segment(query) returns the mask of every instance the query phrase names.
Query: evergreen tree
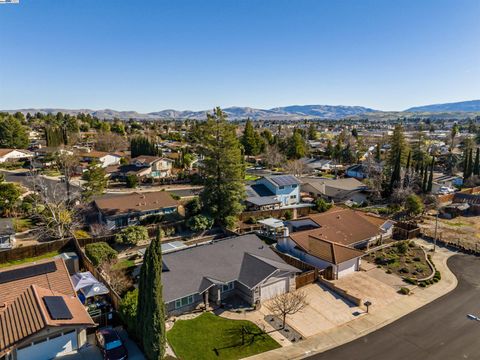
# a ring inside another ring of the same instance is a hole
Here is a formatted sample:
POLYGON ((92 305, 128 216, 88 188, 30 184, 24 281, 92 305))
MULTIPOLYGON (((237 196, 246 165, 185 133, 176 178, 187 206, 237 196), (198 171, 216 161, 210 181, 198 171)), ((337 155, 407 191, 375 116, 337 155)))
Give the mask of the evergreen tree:
POLYGON ((216 108, 213 113, 207 115, 207 121, 203 123, 199 129, 199 140, 200 146, 199 151, 204 157, 203 175, 205 179, 205 186, 201 194, 201 199, 205 212, 213 218, 218 224, 229 227, 233 227, 237 217, 243 209, 242 202, 245 196, 244 181, 244 165, 242 152, 240 143, 236 136, 236 130, 234 125, 227 122, 226 115, 220 108, 216 108))
POLYGON ((0 148, 7 148, 24 149, 28 147, 29 141, 28 135, 26 127, 22 125, 21 121, 15 117, 7 114, 6 116, 0 116, 0 148))
POLYGON ((160 156, 160 151, 156 146, 154 142, 143 136, 132 138, 130 143, 131 149, 131 157, 134 158, 143 155, 156 156, 160 156))
POLYGON ((394 192, 392 191, 397 188, 400 184, 401 180, 401 153, 400 151, 397 155, 396 162, 395 162, 391 177, 390 186, 390 194, 394 192))
POLYGON ((256 135, 256 132, 250 119, 247 119, 243 135, 241 139, 241 142, 243 146, 245 151, 245 155, 250 156, 254 156, 258 154, 259 152, 259 145, 257 142, 258 139, 256 135))
POLYGON ((288 139, 287 150, 287 157, 290 159, 299 159, 305 156, 307 152, 307 146, 300 130, 299 129, 295 129, 292 136, 288 139))
POLYGON ((314 123, 310 123, 308 131, 308 139, 311 140, 317 140, 317 134, 316 125, 315 127, 314 123))
POLYGON ((390 139, 390 149, 389 156, 387 160, 387 164, 392 168, 395 167, 396 161, 397 163, 397 158, 398 154, 402 154, 401 157, 401 165, 406 165, 406 157, 408 153, 408 147, 407 143, 405 139, 403 127, 401 124, 397 124, 394 129, 393 133, 390 139))
POLYGON ((422 190, 423 193, 425 193, 427 192, 428 184, 428 164, 426 164, 423 170, 422 190))
POLYGON ((379 143, 377 143, 376 148, 375 159, 377 162, 381 162, 381 147, 379 143))
POLYGON ((433 175, 435 160, 435 156, 433 156, 432 159, 430 170, 429 178, 428 179, 428 183, 426 188, 426 192, 429 193, 432 191, 433 185, 433 175))
POLYGON ((472 149, 467 149, 465 150, 464 163, 464 180, 466 180, 471 177, 473 170, 473 163, 472 158, 473 154, 472 149))
POLYGON ((474 175, 480 175, 480 152, 478 147, 476 150, 475 164, 474 162, 474 164, 473 171, 474 175))
POLYGON ((152 241, 146 251, 140 275, 138 300, 137 319, 138 336, 142 340, 143 350, 148 360, 162 360, 165 350, 165 309, 162 294, 162 284, 161 280, 162 270, 162 263, 161 240, 160 229, 158 229, 156 239, 152 241))
POLYGON ((97 162, 93 161, 88 165, 87 170, 82 177, 86 181, 83 185, 82 196, 86 202, 90 201, 93 196, 102 194, 107 186, 108 181, 106 175, 105 169, 97 162))

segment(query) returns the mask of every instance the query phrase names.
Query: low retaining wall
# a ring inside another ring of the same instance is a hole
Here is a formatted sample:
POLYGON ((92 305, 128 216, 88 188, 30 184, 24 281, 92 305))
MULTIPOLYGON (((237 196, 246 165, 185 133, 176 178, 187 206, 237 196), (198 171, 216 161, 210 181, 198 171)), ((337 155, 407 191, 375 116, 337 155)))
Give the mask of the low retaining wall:
POLYGON ((347 300, 357 306, 362 306, 363 302, 363 300, 362 299, 357 297, 350 294, 346 291, 336 286, 336 285, 329 281, 320 277, 319 280, 320 283, 347 300))

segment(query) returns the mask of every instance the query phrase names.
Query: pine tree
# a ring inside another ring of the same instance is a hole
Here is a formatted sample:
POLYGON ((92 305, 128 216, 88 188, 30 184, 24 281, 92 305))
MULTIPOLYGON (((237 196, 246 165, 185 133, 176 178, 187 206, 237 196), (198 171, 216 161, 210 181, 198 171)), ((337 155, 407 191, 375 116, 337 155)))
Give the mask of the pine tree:
POLYGON ((204 209, 217 223, 223 226, 232 227, 235 225, 236 218, 243 209, 242 201, 245 195, 244 182, 244 164, 241 157, 243 157, 240 143, 236 136, 236 130, 234 125, 227 122, 225 113, 220 108, 216 108, 213 113, 207 115, 207 121, 202 124, 198 134, 200 146, 199 151, 204 157, 203 175, 205 180, 205 186, 201 194, 201 198, 204 209))
POLYGON ((429 193, 432 191, 433 185, 433 175, 435 160, 435 156, 433 156, 432 159, 430 170, 429 179, 428 177, 428 182, 426 190, 427 193, 429 193))
POLYGON ((387 161, 388 165, 393 168, 397 160, 397 156, 400 152, 401 156, 401 165, 405 165, 406 161, 406 157, 408 153, 408 146, 404 136, 404 132, 402 124, 397 124, 394 129, 393 133, 390 140, 390 146, 391 144, 389 155, 387 161))
POLYGON ((466 180, 471 177, 473 170, 473 165, 472 158, 473 154, 472 149, 467 149, 465 150, 464 163, 464 180, 466 180))
POLYGON ((107 186, 108 181, 106 175, 105 169, 97 162, 93 161, 88 165, 87 170, 84 174, 83 178, 86 181, 83 186, 82 195, 85 201, 90 201, 93 196, 102 194, 107 186))
POLYGON ((474 166, 473 171, 474 175, 480 175, 480 150, 478 147, 476 150, 476 154, 474 166))
POLYGON ((162 284, 161 280, 162 270, 162 258, 160 229, 158 229, 156 239, 152 241, 146 251, 140 275, 137 316, 138 332, 138 337, 142 340, 143 350, 148 360, 162 360, 165 350, 165 309, 162 294, 162 284))
POLYGON ((250 156, 254 156, 258 154, 259 150, 259 145, 257 142, 257 137, 251 120, 247 119, 243 135, 241 139, 241 142, 243 146, 245 151, 245 155, 250 156))

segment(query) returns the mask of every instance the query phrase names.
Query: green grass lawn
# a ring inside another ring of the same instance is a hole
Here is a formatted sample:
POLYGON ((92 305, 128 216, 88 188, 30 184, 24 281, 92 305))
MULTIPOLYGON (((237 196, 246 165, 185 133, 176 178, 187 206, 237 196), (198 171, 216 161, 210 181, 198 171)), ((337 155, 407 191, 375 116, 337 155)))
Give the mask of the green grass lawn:
POLYGON ((268 335, 264 333, 254 324, 245 320, 232 320, 223 318, 210 313, 204 313, 196 318, 189 320, 178 320, 173 327, 167 334, 168 341, 178 357, 183 360, 198 359, 198 360, 219 359, 239 359, 274 349, 278 348, 281 346, 268 335), (242 327, 246 330, 245 340, 242 346, 242 327), (214 351, 217 350, 218 354, 214 351))
POLYGON ((25 258, 20 260, 15 260, 0 264, 0 268, 3 268, 11 266, 24 264, 36 261, 43 259, 52 258, 57 255, 59 255, 59 251, 52 251, 36 257, 25 258))
POLYGON ((127 269, 135 266, 135 262, 132 260, 126 259, 122 259, 124 260, 120 260, 112 267, 115 269, 127 269))
POLYGON ((245 181, 254 181, 260 178, 260 177, 255 175, 249 174, 245 174, 245 181))

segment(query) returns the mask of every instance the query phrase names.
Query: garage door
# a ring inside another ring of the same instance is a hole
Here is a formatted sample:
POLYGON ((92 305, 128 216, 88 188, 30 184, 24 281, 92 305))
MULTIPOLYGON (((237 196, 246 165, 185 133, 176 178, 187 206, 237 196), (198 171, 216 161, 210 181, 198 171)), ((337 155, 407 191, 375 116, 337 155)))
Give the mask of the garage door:
POLYGON ((338 276, 339 278, 355 272, 356 270, 357 265, 356 261, 354 262, 346 262, 339 265, 338 276))
POLYGON ((276 296, 284 293, 288 291, 287 283, 288 279, 281 279, 281 280, 268 284, 261 286, 260 292, 261 291, 260 295, 261 301, 264 301, 272 298, 276 296))
POLYGON ((77 349, 77 339, 76 332, 72 330, 72 332, 60 334, 61 336, 55 335, 47 339, 17 350, 17 360, 46 360, 55 358, 55 357, 67 354, 77 349))

